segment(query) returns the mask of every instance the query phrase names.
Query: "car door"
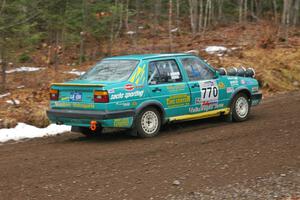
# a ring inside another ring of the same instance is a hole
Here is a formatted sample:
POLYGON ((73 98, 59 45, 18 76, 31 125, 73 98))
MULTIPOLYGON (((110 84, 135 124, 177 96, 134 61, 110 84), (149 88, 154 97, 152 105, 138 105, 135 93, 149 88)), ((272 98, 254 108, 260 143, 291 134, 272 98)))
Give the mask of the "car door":
POLYGON ((227 97, 226 91, 226 87, 227 83, 220 79, 216 72, 206 63, 199 58, 194 56, 190 57, 183 57, 179 59, 189 79, 188 85, 190 89, 191 93, 191 106, 189 110, 191 114, 192 113, 205 112, 212 110, 220 109, 224 107, 225 103, 224 101, 227 97))
POLYGON ((191 103, 189 87, 188 86, 182 75, 182 73, 175 59, 168 59, 166 60, 153 60, 148 62, 148 91, 149 97, 153 100, 159 101, 163 105, 166 112, 167 117, 177 116, 180 115, 187 114, 191 103))

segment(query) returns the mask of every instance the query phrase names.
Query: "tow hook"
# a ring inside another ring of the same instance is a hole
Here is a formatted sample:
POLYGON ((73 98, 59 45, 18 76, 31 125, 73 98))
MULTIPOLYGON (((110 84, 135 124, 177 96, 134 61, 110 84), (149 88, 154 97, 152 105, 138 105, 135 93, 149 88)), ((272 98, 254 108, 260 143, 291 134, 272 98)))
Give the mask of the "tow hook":
POLYGON ((96 131, 97 127, 97 122, 95 121, 91 121, 90 124, 90 128, 92 131, 96 131))

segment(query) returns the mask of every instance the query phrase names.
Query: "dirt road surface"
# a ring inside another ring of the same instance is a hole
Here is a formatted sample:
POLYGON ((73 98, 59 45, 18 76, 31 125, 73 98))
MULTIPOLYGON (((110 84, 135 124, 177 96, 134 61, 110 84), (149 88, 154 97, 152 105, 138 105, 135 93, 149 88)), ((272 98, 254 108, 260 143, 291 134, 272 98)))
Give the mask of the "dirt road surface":
POLYGON ((265 99, 261 105, 252 109, 252 114, 248 121, 240 123, 229 123, 216 119, 203 120, 176 124, 167 127, 159 137, 148 139, 138 139, 127 136, 119 132, 92 139, 88 139, 76 133, 67 133, 60 136, 37 139, 15 143, 6 143, 0 146, 0 199, 8 200, 13 199, 116 199, 300 199, 300 92, 294 92, 265 99))

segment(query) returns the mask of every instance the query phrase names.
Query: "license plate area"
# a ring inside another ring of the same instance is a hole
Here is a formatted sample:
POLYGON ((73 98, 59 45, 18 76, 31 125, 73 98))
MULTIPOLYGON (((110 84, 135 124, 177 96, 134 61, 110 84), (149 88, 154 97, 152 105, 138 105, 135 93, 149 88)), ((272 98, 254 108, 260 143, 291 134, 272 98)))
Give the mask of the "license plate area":
POLYGON ((82 92, 71 92, 70 97, 70 101, 73 102, 81 102, 82 100, 82 92))

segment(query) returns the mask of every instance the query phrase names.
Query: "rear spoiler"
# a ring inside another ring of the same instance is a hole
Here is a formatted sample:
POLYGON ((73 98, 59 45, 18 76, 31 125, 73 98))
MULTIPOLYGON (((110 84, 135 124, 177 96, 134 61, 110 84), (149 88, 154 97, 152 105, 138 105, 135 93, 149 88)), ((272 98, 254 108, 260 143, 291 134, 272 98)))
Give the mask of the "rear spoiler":
POLYGON ((103 87, 106 85, 100 84, 84 84, 68 83, 54 83, 50 85, 53 86, 71 86, 86 87, 90 87, 88 86, 93 87, 103 87))

